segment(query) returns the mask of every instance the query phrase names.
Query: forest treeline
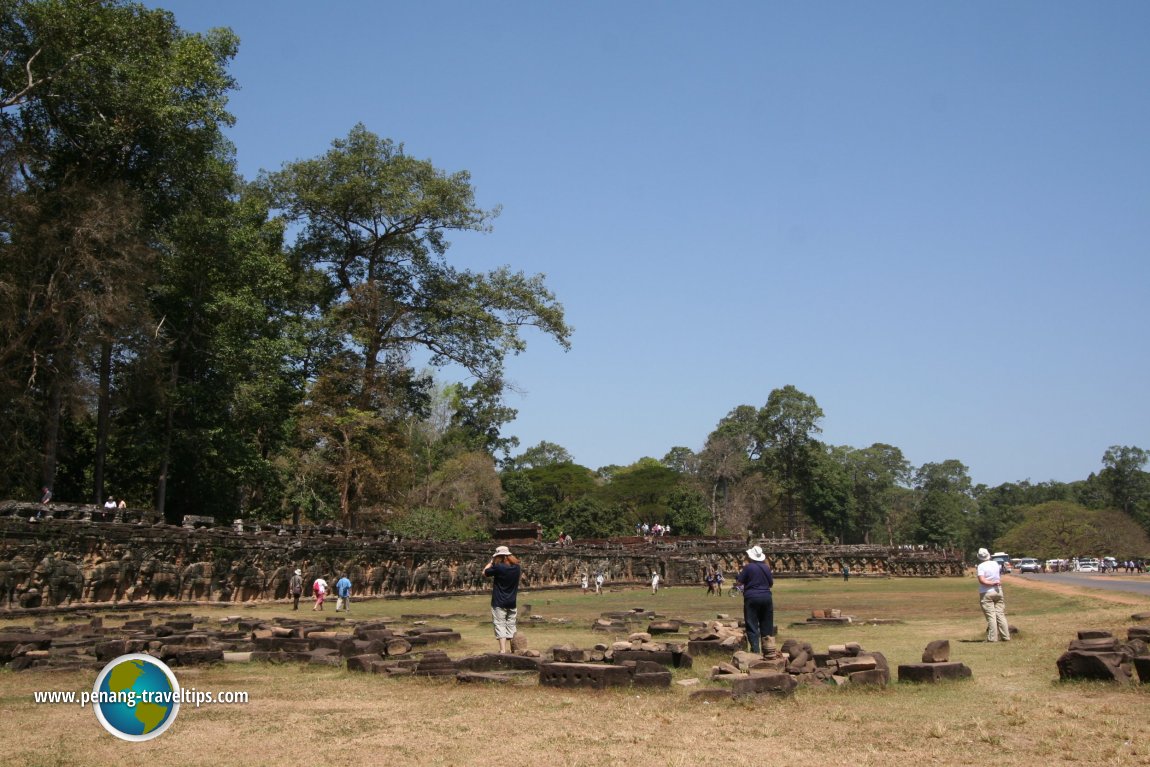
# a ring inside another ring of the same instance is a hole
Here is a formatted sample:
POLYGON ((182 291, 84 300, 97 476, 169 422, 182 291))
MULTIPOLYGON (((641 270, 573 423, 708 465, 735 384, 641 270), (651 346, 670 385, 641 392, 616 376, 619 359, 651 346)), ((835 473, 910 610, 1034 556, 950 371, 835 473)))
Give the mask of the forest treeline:
POLYGON ((823 415, 813 397, 786 386, 769 393, 764 407, 738 406, 720 422, 698 452, 680 447, 625 467, 581 468, 555 443, 522 450, 506 429, 517 413, 506 405, 503 364, 533 340, 570 346, 572 330, 543 277, 507 266, 484 272, 462 269, 448 257, 453 235, 490 231, 500 210, 479 206, 467 171, 445 170, 408 154, 403 145, 355 124, 323 154, 243 179, 224 131, 234 120, 226 109, 238 39, 227 28, 188 34, 169 12, 119 0, 0 0, 0 487, 0 497, 36 498, 45 486, 61 501, 98 502, 110 496, 158 509, 172 522, 187 514, 323 522, 447 538, 483 538, 497 521, 540 521, 550 535, 602 536, 629 532, 641 521, 669 523, 674 533, 804 533, 831 541, 979 545, 1048 518, 1073 519, 1059 545, 1083 546, 1083 530, 1119 530, 1114 543, 1144 548, 1150 517, 1145 450, 1118 446, 1107 452, 1100 471, 1081 482, 974 486, 959 460, 911 468, 896 446, 835 447, 817 441, 823 415))

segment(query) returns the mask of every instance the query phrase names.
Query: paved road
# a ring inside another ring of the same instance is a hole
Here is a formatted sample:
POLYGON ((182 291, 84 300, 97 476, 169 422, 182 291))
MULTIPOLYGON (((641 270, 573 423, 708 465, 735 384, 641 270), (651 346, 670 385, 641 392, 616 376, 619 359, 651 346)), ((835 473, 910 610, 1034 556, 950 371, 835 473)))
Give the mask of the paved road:
MULTIPOLYGON (((1066 572, 1062 573, 1041 573, 1011 574, 1008 578, 1024 578, 1075 586, 1117 591, 1130 592, 1150 597, 1150 574, 1126 577, 1084 573, 1066 572)), ((1010 584, 1009 579, 1005 583, 1010 584)))

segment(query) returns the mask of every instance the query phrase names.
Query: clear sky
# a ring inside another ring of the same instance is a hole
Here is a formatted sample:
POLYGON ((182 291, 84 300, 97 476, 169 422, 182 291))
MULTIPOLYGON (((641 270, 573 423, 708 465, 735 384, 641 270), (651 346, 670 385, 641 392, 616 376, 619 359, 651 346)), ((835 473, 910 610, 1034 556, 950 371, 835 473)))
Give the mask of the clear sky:
POLYGON ((841 445, 894 444, 916 465, 955 458, 967 465, 975 483, 1082 479, 1097 469, 1110 444, 1150 446, 1148 323, 1150 319, 1150 3, 1138 1, 813 2, 469 2, 344 0, 161 0, 189 32, 229 26, 242 38, 233 73, 242 87, 231 99, 239 167, 245 177, 323 152, 358 121, 446 171, 470 170, 480 205, 504 208, 491 234, 457 237, 448 257, 459 266, 484 270, 503 265, 546 276, 575 329, 570 353, 538 334, 507 369, 519 418, 507 428, 525 448, 544 440, 562 445, 583 465, 627 464, 681 445, 698 451, 721 418, 737 405, 763 406, 771 390, 792 383, 824 409, 822 440, 841 445))

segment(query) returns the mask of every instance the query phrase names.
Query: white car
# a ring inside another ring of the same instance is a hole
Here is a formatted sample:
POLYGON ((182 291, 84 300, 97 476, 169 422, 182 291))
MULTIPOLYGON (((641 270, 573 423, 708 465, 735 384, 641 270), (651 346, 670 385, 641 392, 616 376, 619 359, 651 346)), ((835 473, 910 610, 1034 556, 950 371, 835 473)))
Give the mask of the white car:
POLYGON ((1100 565, 1099 560, 1091 558, 1077 560, 1078 562, 1076 568, 1075 567, 1076 572, 1100 572, 1100 565))
POLYGON ((1014 564, 1016 565, 1020 573, 1038 573, 1042 571, 1042 563, 1035 558, 1026 557, 1016 560, 1014 564))

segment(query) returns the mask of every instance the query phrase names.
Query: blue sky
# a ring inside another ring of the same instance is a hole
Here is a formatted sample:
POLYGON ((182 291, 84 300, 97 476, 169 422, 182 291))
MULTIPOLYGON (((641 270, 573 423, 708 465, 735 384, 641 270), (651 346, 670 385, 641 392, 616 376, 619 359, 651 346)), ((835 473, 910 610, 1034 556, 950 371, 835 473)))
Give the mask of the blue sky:
POLYGON ((321 153, 359 121, 447 171, 470 170, 480 205, 504 209, 491 234, 457 237, 448 257, 459 266, 483 270, 503 265, 546 276, 575 329, 570 353, 538 334, 507 368, 519 417, 508 429, 526 448, 543 440, 561 444, 583 465, 627 464, 681 445, 698 451, 719 420, 737 405, 763 406, 771 390, 791 383, 816 399, 825 412, 822 440, 842 445, 896 444, 914 465, 958 458, 976 483, 1081 479, 1097 469, 1110 444, 1150 446, 1146 331, 1150 317, 1150 44, 1150 4, 1143 2, 426 2, 275 0, 165 0, 185 30, 230 26, 242 40, 232 71, 242 88, 231 99, 239 167, 246 177, 321 153))

